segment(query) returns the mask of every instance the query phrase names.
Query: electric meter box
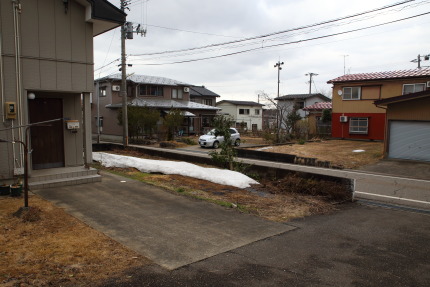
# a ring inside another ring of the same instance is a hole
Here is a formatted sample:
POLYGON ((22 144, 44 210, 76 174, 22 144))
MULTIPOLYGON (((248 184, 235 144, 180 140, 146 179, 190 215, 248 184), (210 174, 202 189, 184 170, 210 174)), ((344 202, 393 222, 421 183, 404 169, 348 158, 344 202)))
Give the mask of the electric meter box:
POLYGON ((69 130, 75 130, 79 129, 79 121, 77 120, 66 120, 66 128, 69 130))
POLYGON ((16 103, 14 102, 5 102, 5 118, 8 119, 16 119, 17 114, 16 107, 16 103))

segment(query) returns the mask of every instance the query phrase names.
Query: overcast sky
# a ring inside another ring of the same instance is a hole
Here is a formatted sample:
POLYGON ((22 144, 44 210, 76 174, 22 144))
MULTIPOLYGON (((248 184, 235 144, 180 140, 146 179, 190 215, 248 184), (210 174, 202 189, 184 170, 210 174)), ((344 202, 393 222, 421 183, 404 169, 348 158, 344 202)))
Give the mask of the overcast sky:
MULTIPOLYGON (((330 23, 297 30, 302 27, 341 18, 395 4, 401 1, 371 0, 349 1, 337 0, 159 0, 130 0, 127 20, 147 28, 146 38, 135 34, 134 39, 126 41, 128 63, 134 66, 127 68, 127 73, 166 77, 194 85, 203 85, 222 96, 220 100, 248 100, 257 101, 257 95, 261 90, 274 98, 277 94, 277 82, 278 70, 274 66, 277 61, 285 62, 280 73, 280 95, 309 92, 308 73, 316 73, 311 92, 331 92, 331 88, 327 81, 344 74, 344 59, 346 73, 360 73, 410 69, 416 68, 418 64, 409 62, 419 55, 430 54, 429 14, 381 26, 333 36, 329 35, 360 29, 430 12, 430 1, 413 1, 393 7, 330 23), (258 37, 291 29, 295 30, 266 37, 258 37), (187 51, 137 56, 135 55, 185 50, 187 51), (182 63, 176 63, 211 57, 219 57, 205 60, 182 63), (239 41, 250 37, 257 37, 253 40, 239 41), (204 49, 188 49, 211 45, 204 49), (230 44, 214 45, 234 41, 230 44), (308 40, 317 37, 323 37, 315 40, 308 40), (230 56, 222 55, 238 53, 230 56)), ((120 53, 120 30, 118 28, 95 38, 95 78, 118 72, 120 53)), ((121 0, 109 0, 118 7, 121 0)), ((425 61, 421 65, 430 65, 430 61, 425 61)))

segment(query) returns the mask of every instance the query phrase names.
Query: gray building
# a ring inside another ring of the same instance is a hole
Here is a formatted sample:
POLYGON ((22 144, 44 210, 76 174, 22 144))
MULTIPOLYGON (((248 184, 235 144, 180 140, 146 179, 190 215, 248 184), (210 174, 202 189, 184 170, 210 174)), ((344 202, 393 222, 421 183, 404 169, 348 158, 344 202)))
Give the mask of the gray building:
POLYGON ((22 174, 24 163, 23 145, 11 142, 18 140, 28 144, 29 150, 29 173, 35 175, 37 170, 51 170, 47 174, 60 174, 67 168, 82 167, 92 162, 91 151, 90 94, 93 90, 93 37, 121 25, 125 20, 125 14, 106 0, 70 0, 66 1, 52 0, 0 0, 0 91, 1 109, 0 140, 0 180, 7 182, 22 174), (31 124, 54 120, 46 125, 27 127, 31 124))

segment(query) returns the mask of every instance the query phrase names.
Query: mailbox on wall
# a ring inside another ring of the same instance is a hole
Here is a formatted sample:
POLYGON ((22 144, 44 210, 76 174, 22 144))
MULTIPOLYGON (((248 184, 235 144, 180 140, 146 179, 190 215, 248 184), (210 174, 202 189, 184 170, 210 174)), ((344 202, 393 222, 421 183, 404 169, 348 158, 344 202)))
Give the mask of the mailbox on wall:
POLYGON ((8 119, 16 119, 17 114, 16 107, 16 103, 14 102, 5 102, 5 118, 8 119))
POLYGON ((76 133, 79 128, 79 121, 77 120, 67 120, 65 121, 66 123, 66 129, 72 132, 72 133, 76 133))

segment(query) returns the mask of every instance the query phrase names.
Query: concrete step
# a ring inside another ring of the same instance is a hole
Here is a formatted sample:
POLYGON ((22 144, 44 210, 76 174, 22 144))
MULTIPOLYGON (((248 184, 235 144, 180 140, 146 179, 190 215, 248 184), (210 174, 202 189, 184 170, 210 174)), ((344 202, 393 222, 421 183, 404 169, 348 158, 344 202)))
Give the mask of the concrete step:
POLYGON ((50 188, 71 185, 83 184, 95 182, 100 182, 102 178, 101 177, 100 175, 96 174, 94 175, 90 175, 75 177, 60 178, 47 180, 43 181, 38 181, 29 183, 29 186, 30 190, 33 190, 45 188, 50 188))
POLYGON ((83 167, 72 167, 68 168, 57 168, 51 169, 37 170, 33 171, 29 180, 29 186, 31 190, 55 187, 88 183, 101 181, 101 177, 96 169, 91 168, 87 169, 83 167))

